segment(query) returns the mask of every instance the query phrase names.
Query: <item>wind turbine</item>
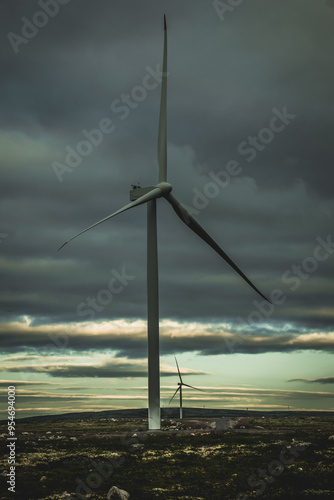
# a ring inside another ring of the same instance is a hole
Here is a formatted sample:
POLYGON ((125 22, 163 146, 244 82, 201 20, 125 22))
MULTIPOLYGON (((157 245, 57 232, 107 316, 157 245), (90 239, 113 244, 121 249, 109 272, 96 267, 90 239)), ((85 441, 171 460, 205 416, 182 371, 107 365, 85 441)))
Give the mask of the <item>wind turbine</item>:
POLYGON ((160 379, 159 356, 159 319, 158 276, 157 230, 156 217, 156 200, 163 197, 169 202, 179 218, 195 233, 215 251, 264 299, 268 300, 247 277, 172 194, 172 185, 167 182, 167 148, 166 125, 167 83, 167 33, 166 16, 164 16, 164 34, 163 67, 158 138, 158 159, 159 171, 158 184, 142 188, 138 187, 130 191, 130 198, 131 202, 122 208, 78 233, 62 245, 59 250, 75 238, 87 231, 123 212, 140 205, 147 203, 147 290, 148 312, 148 423, 149 429, 161 429, 160 406, 160 379))
POLYGON ((184 383, 183 383, 179 367, 176 357, 175 357, 178 373, 180 381, 179 383, 178 381, 178 387, 173 396, 170 400, 169 403, 169 405, 179 390, 180 392, 180 419, 184 418, 183 417, 182 408, 182 386, 188 387, 196 390, 203 391, 202 389, 199 389, 184 383))

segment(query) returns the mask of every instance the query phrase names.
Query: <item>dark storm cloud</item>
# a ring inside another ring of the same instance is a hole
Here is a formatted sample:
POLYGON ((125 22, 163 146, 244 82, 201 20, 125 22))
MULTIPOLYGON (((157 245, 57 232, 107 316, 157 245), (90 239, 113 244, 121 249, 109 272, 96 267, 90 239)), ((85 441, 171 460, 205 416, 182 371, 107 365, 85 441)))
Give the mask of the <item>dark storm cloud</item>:
MULTIPOLYGON (((16 372, 46 374, 55 377, 63 377, 70 378, 74 377, 79 378, 85 377, 114 378, 126 378, 147 377, 147 370, 144 369, 140 370, 132 369, 134 370, 119 369, 115 370, 110 366, 101 366, 103 367, 96 366, 74 365, 58 366, 54 366, 38 364, 39 365, 23 366, 25 365, 13 366, 5 366, 6 371, 11 372, 16 372)), ((174 373, 170 375, 175 375, 174 373)))
MULTIPOLYGON (((315 262, 316 268, 310 272, 303 269, 303 260, 313 258, 318 236, 325 240, 333 229, 333 201, 332 92, 334 77, 332 56, 334 11, 324 3, 307 0, 272 2, 244 2, 221 22, 211 2, 118 1, 93 3, 71 0, 15 54, 6 33, 21 33, 23 15, 31 20, 39 7, 37 3, 20 1, 3 5, 0 20, 3 35, 1 90, 1 213, 0 232, 8 235, 0 245, 1 313, 8 321, 28 314, 35 324, 46 325, 45 332, 14 332, 1 338, 3 349, 12 352, 25 346, 36 350, 50 343, 47 325, 90 319, 78 316, 78 307, 108 288, 111 271, 125 269, 136 277, 95 314, 94 320, 146 317, 146 207, 138 207, 80 237, 57 254, 57 247, 79 231, 128 203, 130 184, 139 180, 143 185, 155 183, 157 174, 156 147, 160 84, 122 120, 110 107, 112 102, 142 84, 148 66, 155 69, 162 59, 162 13, 167 12, 169 41, 168 134, 169 175, 176 196, 194 210, 195 217, 266 295, 279 288, 287 299, 261 318, 275 327, 260 342, 250 340, 235 346, 236 352, 276 352, 302 348, 332 350, 332 342, 297 341, 293 335, 319 328, 326 332, 332 331, 333 254, 315 262), (95 129, 104 117, 113 121, 116 130, 103 136, 103 141, 59 182, 51 166, 54 161, 64 163, 67 152, 85 138, 81 131, 95 129), (283 114, 284 107, 295 117, 265 145, 246 154, 248 141, 270 125, 274 108, 283 114), (237 160, 242 171, 222 187, 211 175, 223 172, 230 160, 237 160)), ((182 223, 163 199, 158 201, 161 317, 206 322, 228 320, 233 325, 243 322, 245 331, 264 328, 247 320, 255 310, 256 294, 211 250, 182 223)), ((113 341, 113 349, 130 357, 146 357, 146 340, 135 333, 125 338, 102 336, 71 338, 71 350, 107 349, 113 341)), ((207 354, 226 353, 226 345, 213 336, 204 345, 200 335, 162 344, 166 352, 194 350, 207 354)))
MULTIPOLYGON (((42 325, 2 324, 0 332, 1 353, 27 352, 31 354, 19 357, 20 363, 11 368, 6 366, 10 370, 19 371, 20 367, 29 371, 39 371, 39 365, 34 366, 37 356, 49 354, 52 366, 41 367, 41 371, 63 373, 65 377, 69 369, 55 366, 51 356, 68 353, 75 355, 75 353, 87 354, 111 351, 115 357, 116 369, 113 364, 97 368, 92 366, 87 369, 94 376, 95 371, 109 377, 108 373, 119 373, 124 369, 127 374, 129 368, 120 366, 121 358, 138 360, 145 359, 147 355, 147 338, 145 322, 123 323, 116 322, 103 325, 92 324, 42 325)), ((257 325, 240 326, 223 324, 197 323, 183 323, 162 321, 160 334, 161 354, 168 355, 186 352, 198 353, 204 356, 241 353, 246 354, 257 354, 273 352, 318 351, 333 352, 334 348, 333 333, 329 331, 317 332, 291 328, 286 324, 276 328, 281 334, 273 333, 273 326, 261 328, 257 325)), ((77 370, 85 377, 86 368, 81 365, 71 371, 77 370)), ((8 358, 14 361, 18 356, 8 358)))
MULTIPOLYGON (((61 384, 53 382, 49 382, 31 381, 25 381, 21 380, 17 381, 9 380, 0 380, 0 384, 3 384, 7 389, 9 385, 22 386, 53 386, 57 388, 61 385, 61 384)), ((14 357, 10 359, 13 360, 14 357)))
MULTIPOLYGON (((68 378, 97 377, 95 378, 130 378, 147 377, 147 367, 140 363, 133 363, 126 361, 122 362, 117 358, 113 361, 106 361, 94 364, 85 362, 77 363, 71 363, 60 361, 55 363, 51 357, 47 364, 40 363, 32 364, 19 363, 2 364, 2 370, 13 373, 14 372, 45 374, 55 377, 68 378)), ((161 368, 161 376, 175 376, 175 369, 171 369, 161 368)), ((202 375, 206 372, 191 370, 191 375, 202 375)))
POLYGON ((331 384, 333 384, 334 382, 334 377, 321 377, 323 378, 314 379, 298 378, 289 380, 288 382, 294 382, 299 381, 309 383, 331 384))

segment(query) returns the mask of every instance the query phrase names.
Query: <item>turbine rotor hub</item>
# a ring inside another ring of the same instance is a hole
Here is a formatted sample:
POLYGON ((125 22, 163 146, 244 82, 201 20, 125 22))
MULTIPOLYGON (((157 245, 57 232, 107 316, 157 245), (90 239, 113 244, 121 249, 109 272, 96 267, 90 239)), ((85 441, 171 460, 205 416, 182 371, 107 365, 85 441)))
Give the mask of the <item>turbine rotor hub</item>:
POLYGON ((172 189, 172 185, 169 183, 165 182, 161 182, 156 185, 157 188, 161 189, 162 193, 162 196, 166 196, 170 193, 172 189))

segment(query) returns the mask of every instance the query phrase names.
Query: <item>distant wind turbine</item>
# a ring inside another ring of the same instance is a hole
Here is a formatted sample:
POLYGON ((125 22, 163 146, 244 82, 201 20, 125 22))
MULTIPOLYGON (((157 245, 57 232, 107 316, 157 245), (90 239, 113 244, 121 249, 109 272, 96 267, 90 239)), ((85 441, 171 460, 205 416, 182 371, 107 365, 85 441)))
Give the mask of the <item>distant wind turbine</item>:
POLYGON ((142 188, 138 187, 130 191, 130 203, 80 232, 62 245, 59 250, 75 238, 94 227, 131 208, 147 203, 147 289, 148 311, 148 423, 149 429, 161 429, 160 404, 160 378, 159 355, 159 318, 158 275, 157 231, 156 216, 156 199, 164 197, 171 205, 179 218, 195 233, 226 261, 263 299, 268 300, 247 277, 172 194, 172 185, 167 182, 167 149, 166 126, 167 84, 167 33, 166 16, 164 16, 164 35, 163 68, 158 139, 158 159, 159 171, 158 184, 142 188))
POLYGON ((202 389, 196 388, 187 384, 183 383, 179 367, 176 357, 175 358, 176 364, 180 381, 179 383, 178 381, 178 387, 173 396, 170 400, 169 403, 169 405, 179 390, 180 392, 180 419, 184 418, 183 417, 182 406, 182 386, 188 387, 190 388, 204 392, 202 389))

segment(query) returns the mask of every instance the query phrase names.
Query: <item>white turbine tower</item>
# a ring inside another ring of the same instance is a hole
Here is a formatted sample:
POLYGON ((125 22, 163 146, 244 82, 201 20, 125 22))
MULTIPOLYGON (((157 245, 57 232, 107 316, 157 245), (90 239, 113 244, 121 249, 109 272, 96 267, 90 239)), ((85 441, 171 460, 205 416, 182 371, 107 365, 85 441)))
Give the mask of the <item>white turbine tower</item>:
POLYGON ((129 209, 147 203, 147 289, 148 311, 148 421, 149 429, 160 429, 161 425, 160 412, 160 379, 159 356, 159 326, 158 273, 157 233, 156 218, 156 199, 163 197, 169 202, 180 219, 215 251, 264 299, 268 300, 255 286, 219 246, 171 193, 172 185, 166 182, 167 176, 167 149, 166 126, 167 80, 167 33, 166 18, 164 15, 164 36, 163 69, 158 138, 158 155, 159 175, 158 184, 142 188, 138 188, 130 190, 130 203, 80 232, 62 245, 59 250, 73 239, 96 226, 129 209))
POLYGON ((182 379, 178 363, 176 357, 175 358, 176 364, 180 381, 179 383, 178 381, 178 387, 173 396, 170 400, 169 403, 169 405, 179 390, 180 392, 180 419, 184 418, 183 417, 182 406, 182 386, 188 387, 190 388, 204 392, 203 390, 189 385, 184 383, 182 380, 182 379))

